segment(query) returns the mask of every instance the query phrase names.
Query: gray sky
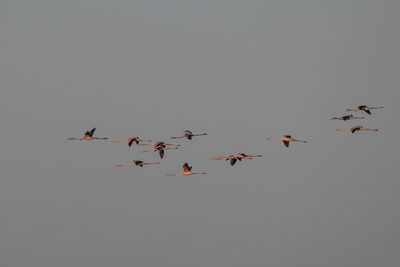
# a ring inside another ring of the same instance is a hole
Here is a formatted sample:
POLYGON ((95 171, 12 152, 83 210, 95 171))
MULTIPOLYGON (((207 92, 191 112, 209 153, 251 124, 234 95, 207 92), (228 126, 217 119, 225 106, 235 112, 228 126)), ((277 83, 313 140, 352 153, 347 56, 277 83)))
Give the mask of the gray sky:
POLYGON ((346 266, 374 267, 399 266, 400 232, 398 228, 400 221, 399 136, 400 32, 400 1, 345 0, 261 1, 213 0, 195 1, 120 1, 70 0, 4 1, 0 2, 0 149, 0 265, 5 267, 124 266, 158 267, 219 266, 329 267, 346 266), (186 129, 210 134, 192 141, 176 140, 184 146, 176 151, 168 151, 160 165, 146 168, 116 168, 115 164, 124 164, 136 159, 156 161, 158 156, 107 141, 85 142, 66 142, 67 137, 79 137, 91 127, 97 127, 96 135, 119 139, 135 135, 161 141, 186 129), (385 106, 362 121, 330 121, 331 116, 343 115, 345 109, 362 104, 385 106), (239 163, 233 167, 222 161, 211 161, 210 157, 238 152, 262 154, 262 158, 239 163), (310 143, 294 143, 288 150, 281 144, 266 141, 265 137, 279 137, 283 134, 291 134, 310 143), (207 176, 165 177, 166 173, 180 172, 184 161, 191 163, 194 171, 207 171, 207 176), (379 129, 379 133, 363 132, 352 135, 334 130, 339 127, 349 128, 357 124, 379 129))

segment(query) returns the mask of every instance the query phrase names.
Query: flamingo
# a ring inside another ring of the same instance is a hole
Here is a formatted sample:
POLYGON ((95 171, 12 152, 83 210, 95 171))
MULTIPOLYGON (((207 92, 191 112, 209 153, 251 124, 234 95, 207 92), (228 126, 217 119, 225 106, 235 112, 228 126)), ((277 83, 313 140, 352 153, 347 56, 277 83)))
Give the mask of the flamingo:
POLYGON ((230 160, 230 163, 232 167, 237 161, 237 160, 241 161, 243 159, 252 159, 258 157, 262 157, 262 155, 249 155, 242 153, 238 153, 234 155, 225 156, 221 156, 212 158, 212 160, 226 160, 226 161, 230 160))
POLYGON ((385 107, 370 107, 366 105, 360 105, 359 107, 358 105, 356 109, 346 109, 346 111, 363 111, 371 115, 371 111, 369 110, 374 109, 382 109, 385 107))
POLYGON ((192 137, 197 136, 202 136, 207 135, 207 133, 199 134, 193 134, 193 132, 189 130, 185 130, 184 133, 184 135, 180 136, 174 136, 170 137, 170 139, 174 139, 187 138, 188 140, 192 140, 192 137))
POLYGON ((365 128, 362 126, 356 126, 349 129, 345 129, 339 128, 335 130, 338 131, 350 131, 351 133, 355 133, 357 131, 378 131, 378 129, 373 129, 365 128))
MULTIPOLYGON (((149 150, 142 150, 139 152, 149 152, 158 151, 161 159, 164 157, 165 150, 172 149, 178 149, 178 146, 174 147, 165 147, 168 145, 173 145, 171 144, 167 144, 163 142, 158 142, 154 144, 153 145, 153 149, 149 150)), ((143 145, 148 145, 146 144, 140 144, 143 145)))
POLYGON ((140 160, 134 160, 133 163, 125 165, 119 164, 121 165, 117 165, 117 167, 123 167, 138 166, 143 167, 145 165, 160 164, 160 162, 158 162, 146 163, 140 160))
POLYGON ((107 137, 103 137, 101 138, 97 137, 93 137, 94 131, 95 133, 96 128, 91 129, 90 131, 86 131, 86 134, 85 132, 84 137, 80 138, 69 138, 66 140, 89 140, 104 139, 108 139, 107 137))
POLYGON ((166 176, 179 176, 183 175, 187 176, 189 175, 204 174, 208 174, 204 172, 193 172, 191 171, 192 167, 193 166, 189 166, 189 165, 186 161, 183 166, 181 167, 183 167, 183 171, 177 174, 166 174, 166 176))
POLYGON ((341 117, 334 117, 330 120, 341 120, 345 121, 355 119, 363 119, 366 117, 358 117, 351 115, 353 114, 348 114, 350 115, 346 115, 341 117))
POLYGON ((162 146, 166 147, 167 146, 175 146, 179 147, 181 145, 177 144, 174 144, 166 143, 162 141, 159 141, 153 144, 138 144, 141 146, 153 146, 153 148, 157 148, 156 147, 161 145, 162 146))
POLYGON ((152 140, 141 139, 137 136, 136 136, 123 140, 112 140, 112 142, 117 143, 128 143, 128 146, 131 147, 134 142, 137 144, 138 144, 143 141, 147 142, 151 142, 152 140))
POLYGON ((286 147, 289 147, 289 142, 298 142, 307 143, 307 141, 298 140, 291 137, 291 135, 285 135, 280 139, 270 138, 270 137, 266 139, 268 140, 275 141, 279 142, 282 141, 286 147))

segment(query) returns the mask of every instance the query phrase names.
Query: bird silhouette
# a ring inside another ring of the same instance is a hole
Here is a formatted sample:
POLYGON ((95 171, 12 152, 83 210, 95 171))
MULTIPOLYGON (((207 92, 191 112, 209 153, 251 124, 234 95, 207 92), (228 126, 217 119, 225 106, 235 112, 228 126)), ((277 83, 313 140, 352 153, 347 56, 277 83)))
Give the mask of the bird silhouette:
POLYGON ((258 157, 262 157, 262 155, 248 155, 244 153, 238 153, 234 155, 224 156, 220 156, 212 158, 212 160, 224 160, 228 161, 229 159, 231 167, 232 166, 236 164, 235 163, 239 160, 240 161, 243 159, 252 159, 258 157))
POLYGON ((116 166, 119 167, 126 167, 135 166, 144 167, 142 166, 146 165, 160 164, 160 162, 151 162, 147 163, 140 160, 134 160, 133 163, 125 165, 120 164, 116 166))
POLYGON ((174 147, 167 147, 168 145, 172 146, 174 144, 168 144, 164 142, 159 141, 154 144, 140 144, 141 146, 152 145, 153 147, 153 149, 147 150, 142 150, 139 152, 151 152, 158 151, 161 159, 164 157, 165 151, 166 150, 174 149, 178 149, 179 145, 177 145, 174 147))
POLYGON ((365 127, 358 125, 360 126, 356 126, 349 129, 345 129, 339 128, 335 130, 338 131, 351 131, 349 132, 354 133, 358 131, 378 131, 378 129, 374 129, 364 128, 365 127))
POLYGON ((179 176, 183 175, 187 176, 190 175, 203 174, 207 174, 204 172, 193 172, 191 171, 192 167, 193 166, 189 166, 189 165, 186 161, 183 166, 181 167, 183 167, 183 171, 177 174, 166 174, 166 176, 179 176))
POLYGON ((207 135, 207 133, 197 134, 193 134, 193 132, 189 130, 185 130, 184 133, 184 135, 180 136, 173 136, 169 138, 172 139, 176 139, 187 138, 188 140, 192 140, 192 137, 197 136, 202 136, 207 135))
POLYGON ((137 145, 141 142, 145 141, 146 142, 151 142, 152 140, 141 139, 137 136, 135 136, 124 140, 112 140, 112 142, 117 143, 128 143, 128 146, 131 147, 133 143, 136 143, 137 145))
POLYGON ((94 131, 95 133, 96 128, 91 129, 90 131, 86 131, 84 135, 84 137, 80 138, 67 138, 67 140, 92 140, 105 139, 109 139, 106 137, 100 137, 102 138, 97 137, 93 137, 94 131))
POLYGON ((363 111, 369 114, 370 115, 371 115, 371 111, 369 110, 376 109, 382 109, 385 107, 370 107, 366 105, 360 105, 359 107, 358 105, 356 109, 346 109, 346 111, 363 111))
POLYGON ((341 120, 345 121, 355 119, 363 119, 366 117, 356 117, 351 114, 347 115, 345 115, 341 117, 334 117, 330 119, 333 120, 341 120))
POLYGON ((270 138, 270 137, 266 139, 272 141, 280 142, 282 141, 285 146, 288 147, 289 147, 289 143, 292 142, 298 142, 307 143, 307 141, 299 140, 292 138, 291 135, 285 135, 280 139, 270 138))

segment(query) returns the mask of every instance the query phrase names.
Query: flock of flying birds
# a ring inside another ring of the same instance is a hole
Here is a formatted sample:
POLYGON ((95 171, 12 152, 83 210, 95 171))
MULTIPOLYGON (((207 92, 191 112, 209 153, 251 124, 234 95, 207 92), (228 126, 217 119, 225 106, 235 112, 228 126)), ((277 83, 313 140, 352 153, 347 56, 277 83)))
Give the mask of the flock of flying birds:
MULTIPOLYGON (((124 140, 111 140, 115 143, 128 143, 129 148, 130 147, 135 144, 139 146, 149 146, 153 148, 146 150, 142 150, 139 152, 157 152, 162 160, 166 150, 178 149, 181 145, 177 144, 172 144, 161 141, 152 144, 148 143, 140 143, 143 142, 152 142, 152 140, 144 139, 135 136, 124 140)), ((211 160, 222 160, 229 161, 231 166, 235 165, 236 162, 245 159, 251 159, 261 157, 263 155, 248 155, 244 153, 238 153, 234 155, 222 156, 215 157, 211 160)), ((307 143, 307 141, 294 139, 291 135, 285 135, 279 139, 268 137, 267 140, 281 142, 288 148, 290 142, 296 142, 307 143)), ((98 137, 92 136, 97 128, 94 128, 86 132, 82 138, 69 138, 66 140, 97 140, 101 139, 104 140, 109 138, 105 137, 98 137)), ((186 161, 183 166, 183 171, 176 174, 166 174, 166 176, 174 176, 202 174, 207 174, 204 172, 191 172, 192 168, 186 161)), ((135 160, 130 164, 121 164, 116 167, 128 167, 135 166, 142 167, 146 165, 153 165, 160 164, 160 162, 144 162, 140 160, 135 160)), ((207 135, 207 133, 195 134, 189 130, 185 130, 183 136, 173 136, 169 139, 181 139, 185 138, 191 141, 193 137, 207 135)), ((336 131, 347 131, 354 133, 357 131, 378 131, 378 129, 374 129, 366 128, 360 125, 358 125, 348 129, 337 128, 336 131)), ((371 110, 376 109, 383 109, 383 107, 372 107, 365 105, 361 105, 354 109, 346 109, 347 112, 352 111, 363 111, 370 115, 371 115, 371 110)), ((341 117, 333 117, 332 120, 341 120, 346 121, 356 119, 363 119, 366 117, 357 117, 349 114, 341 117)))

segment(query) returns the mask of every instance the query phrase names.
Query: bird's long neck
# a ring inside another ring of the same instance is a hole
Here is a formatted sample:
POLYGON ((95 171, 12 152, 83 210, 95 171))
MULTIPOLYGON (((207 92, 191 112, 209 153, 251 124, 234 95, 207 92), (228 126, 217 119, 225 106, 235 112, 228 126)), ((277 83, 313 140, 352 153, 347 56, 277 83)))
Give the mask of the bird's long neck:
POLYGON ((109 139, 107 137, 92 137, 92 139, 102 140, 109 139))
POLYGON ((283 138, 279 139, 273 138, 268 137, 270 138, 267 138, 267 140, 280 142, 281 140, 282 142, 283 138))
POLYGON ((378 129, 371 129, 367 128, 363 128, 360 130, 373 131, 378 131, 378 129))
POLYGON ((180 173, 176 174, 166 174, 166 176, 179 176, 183 175, 183 173, 180 173))
POLYGON ((122 165, 124 164, 120 164, 116 166, 119 167, 128 167, 136 165, 134 164, 130 164, 122 165))
POLYGON ((350 131, 352 130, 348 129, 337 128, 336 131, 350 131))
POLYGON ((153 149, 149 150, 142 150, 139 152, 151 152, 156 151, 156 149, 153 149))
POLYGON ((180 139, 186 137, 184 136, 174 136, 170 137, 170 139, 180 139))
POLYGON ((160 164, 160 162, 154 162, 150 163, 143 163, 143 165, 147 165, 160 164))
POLYGON ((207 133, 204 133, 200 134, 193 134, 193 136, 202 136, 207 135, 207 133))
POLYGON ((371 107, 368 109, 383 109, 385 107, 371 107))

